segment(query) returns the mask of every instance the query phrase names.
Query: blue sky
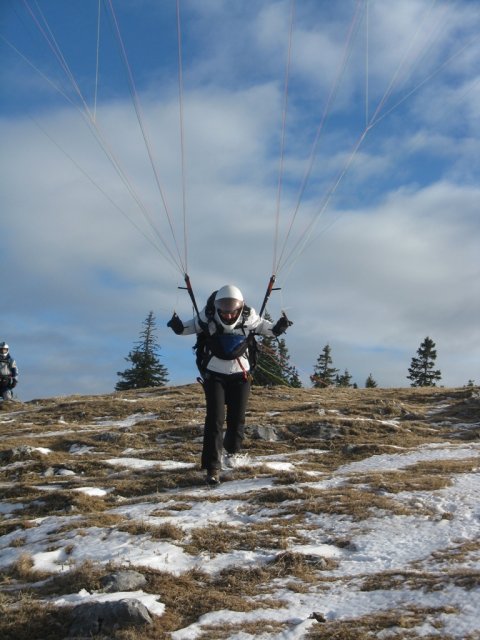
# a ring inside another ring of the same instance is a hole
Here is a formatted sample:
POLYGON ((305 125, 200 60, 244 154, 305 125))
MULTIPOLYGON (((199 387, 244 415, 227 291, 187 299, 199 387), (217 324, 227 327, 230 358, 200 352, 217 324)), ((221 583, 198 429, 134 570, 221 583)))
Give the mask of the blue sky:
POLYGON ((192 338, 176 338, 164 325, 174 309, 186 319, 192 312, 187 294, 180 289, 187 268, 200 305, 212 290, 231 282, 242 288, 249 304, 259 307, 273 271, 282 290, 272 294, 268 312, 275 317, 284 309, 294 321, 286 342, 293 362, 306 382, 320 351, 329 342, 337 369, 347 368, 361 387, 370 371, 381 386, 406 386, 408 365, 426 335, 435 341, 445 386, 459 386, 480 378, 479 142, 480 124, 480 8, 476 2, 349 0, 330 4, 310 1, 181 1, 183 141, 182 158, 178 72, 177 6, 175 0, 102 0, 98 38, 98 1, 6 0, 1 7, 1 248, 4 267, 2 333, 17 360, 22 376, 17 395, 22 399, 76 393, 110 392, 150 309, 156 314, 162 357, 174 385, 195 380, 192 338), (114 26, 117 22, 136 90, 137 115, 114 26), (288 97, 285 101, 285 78, 289 50, 288 97), (57 58, 68 64, 69 77, 57 58))

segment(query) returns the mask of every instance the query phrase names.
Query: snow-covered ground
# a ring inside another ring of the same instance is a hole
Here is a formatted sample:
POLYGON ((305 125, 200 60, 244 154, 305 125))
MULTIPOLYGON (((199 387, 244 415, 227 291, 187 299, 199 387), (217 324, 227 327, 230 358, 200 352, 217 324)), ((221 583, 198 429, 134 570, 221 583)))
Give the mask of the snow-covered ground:
MULTIPOLYGON (((330 512, 307 512, 298 532, 308 537, 308 543, 291 542, 288 551, 313 559, 333 560, 331 567, 323 569, 318 581, 301 592, 290 589, 288 580, 277 579, 270 584, 269 597, 281 601, 281 607, 260 607, 247 612, 228 610, 210 611, 188 626, 173 633, 173 640, 193 640, 201 635, 206 626, 240 625, 259 620, 277 621, 283 624, 282 632, 264 632, 254 637, 293 639, 305 637, 311 627, 320 623, 311 615, 320 613, 326 621, 353 619, 391 610, 426 609, 422 621, 411 629, 412 637, 480 638, 480 443, 476 441, 450 441, 419 445, 414 448, 373 455, 341 465, 330 472, 311 472, 294 485, 296 489, 321 491, 335 488, 358 486, 373 474, 404 470, 407 474, 414 464, 435 461, 479 460, 465 472, 452 474, 451 484, 435 490, 400 491, 392 495, 397 504, 407 507, 406 514, 374 509, 362 519, 330 512), (365 589, 365 581, 372 576, 380 577, 378 588, 365 589), (340 539, 349 541, 343 547, 333 542, 340 539)), ((54 574, 93 559, 97 563, 139 568, 148 567, 178 575, 197 568, 210 575, 232 567, 256 567, 272 562, 279 549, 260 548, 191 554, 180 542, 154 539, 148 533, 136 535, 108 526, 70 527, 60 534, 55 533, 76 517, 81 525, 81 515, 50 515, 32 519, 29 528, 11 531, 0 538, 0 570, 11 566, 27 549, 37 570, 54 574), (14 544, 21 536, 22 545, 14 544)), ((246 529, 277 515, 279 505, 245 510, 245 496, 277 489, 275 473, 302 469, 304 459, 313 451, 320 456, 329 454, 318 448, 285 453, 250 456, 242 462, 243 469, 249 469, 251 477, 235 479, 226 474, 224 483, 213 490, 205 486, 169 489, 134 501, 121 501, 108 511, 129 521, 155 526, 170 524, 182 531, 185 539, 196 529, 221 525, 246 529), (181 510, 174 508, 180 498, 186 507, 181 510)), ((177 459, 153 460, 135 456, 130 448, 125 456, 105 457, 101 462, 117 470, 190 469, 195 465, 177 459)), ((122 599, 125 595, 81 592, 51 598, 59 607, 94 600, 122 599)), ((161 595, 135 591, 126 595, 139 599, 155 616, 164 612, 161 595)), ((0 513, 4 520, 19 517, 25 502, 0 501, 0 513)), ((112 488, 89 484, 76 490, 100 498, 109 494, 112 488)), ((137 416, 133 415, 124 421, 106 420, 96 422, 115 429, 121 425, 135 425, 137 416)), ((229 637, 233 640, 244 640, 253 636, 248 633, 235 631, 229 637)), ((89 454, 88 448, 75 447, 70 454, 78 456, 89 454)), ((395 637, 393 629, 376 637, 395 637)), ((60 485, 52 484, 44 487, 54 490, 60 485)), ((48 449, 41 452, 48 457, 48 449)))

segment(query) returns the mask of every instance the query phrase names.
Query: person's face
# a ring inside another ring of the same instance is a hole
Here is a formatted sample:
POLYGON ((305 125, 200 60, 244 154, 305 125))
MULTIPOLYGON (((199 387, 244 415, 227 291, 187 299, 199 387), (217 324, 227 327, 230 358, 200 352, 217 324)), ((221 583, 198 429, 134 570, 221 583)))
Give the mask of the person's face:
POLYGON ((217 311, 220 318, 223 323, 229 325, 233 324, 238 318, 242 310, 243 306, 243 302, 232 298, 224 298, 216 302, 217 311))
POLYGON ((233 324, 236 320, 238 317, 240 313, 240 309, 236 309, 238 310, 224 311, 220 311, 219 309, 219 315, 222 320, 225 324, 233 324))

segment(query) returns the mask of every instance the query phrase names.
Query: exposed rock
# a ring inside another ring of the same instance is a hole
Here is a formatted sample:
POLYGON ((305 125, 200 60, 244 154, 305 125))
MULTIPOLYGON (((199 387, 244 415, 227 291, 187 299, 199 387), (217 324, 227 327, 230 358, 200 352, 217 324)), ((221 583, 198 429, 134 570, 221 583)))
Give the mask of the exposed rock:
POLYGON ((314 619, 318 622, 323 623, 325 623, 327 620, 324 614, 320 612, 313 612, 309 617, 310 619, 314 619))
POLYGON ((117 432, 113 432, 109 431, 107 432, 103 432, 94 437, 96 438, 95 439, 103 442, 107 442, 114 443, 120 440, 122 436, 122 435, 117 432))
POLYGON ((296 435, 303 438, 318 439, 324 439, 328 440, 334 438, 339 437, 339 428, 329 423, 318 423, 316 424, 305 424, 289 425, 289 430, 296 435))
POLYGON ((41 474, 45 477, 60 476, 69 476, 76 475, 76 474, 73 470, 62 467, 49 467, 41 474))
POLYGON ((101 603, 99 602, 87 603, 78 605, 73 609, 72 614, 73 622, 69 631, 69 637, 90 637, 100 633, 104 634, 113 632, 121 628, 132 626, 140 626, 152 624, 152 619, 146 607, 139 601, 135 599, 125 599, 121 600, 101 603))
POLYGON ((8 450, 0 451, 0 460, 8 462, 19 459, 31 458, 35 452, 35 448, 28 445, 21 445, 8 450))
POLYGON ((55 475, 58 476, 69 476, 76 475, 76 474, 73 470, 65 468, 59 468, 55 470, 55 475))
POLYGON ((267 425, 255 425, 250 428, 250 433, 252 438, 267 441, 278 441, 279 439, 278 435, 274 427, 267 425))
POLYGON ((132 591, 140 589, 146 585, 147 581, 144 575, 139 572, 131 570, 124 570, 109 574, 103 577, 101 582, 105 592, 132 591))
POLYGON ((384 449, 381 445, 373 444, 347 444, 342 447, 342 452, 346 455, 350 456, 365 455, 372 455, 379 454, 383 453, 384 449))

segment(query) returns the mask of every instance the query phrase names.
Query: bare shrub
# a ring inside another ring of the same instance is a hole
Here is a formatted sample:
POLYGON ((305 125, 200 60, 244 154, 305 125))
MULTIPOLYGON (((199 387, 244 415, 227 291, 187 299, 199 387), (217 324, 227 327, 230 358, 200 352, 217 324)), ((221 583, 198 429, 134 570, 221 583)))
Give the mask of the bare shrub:
POLYGON ((32 578, 33 573, 34 562, 31 554, 27 553, 22 553, 14 563, 11 567, 10 571, 12 575, 16 578, 23 580, 28 580, 32 578))
POLYGON ((20 547, 25 545, 26 543, 26 538, 22 536, 19 536, 19 537, 12 539, 11 543, 10 541, 10 546, 13 547, 20 547))

